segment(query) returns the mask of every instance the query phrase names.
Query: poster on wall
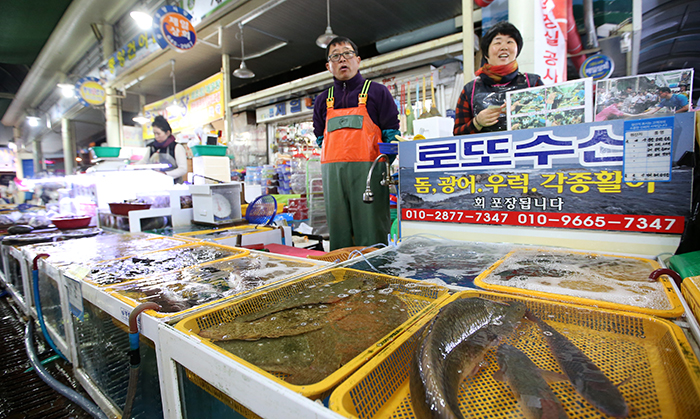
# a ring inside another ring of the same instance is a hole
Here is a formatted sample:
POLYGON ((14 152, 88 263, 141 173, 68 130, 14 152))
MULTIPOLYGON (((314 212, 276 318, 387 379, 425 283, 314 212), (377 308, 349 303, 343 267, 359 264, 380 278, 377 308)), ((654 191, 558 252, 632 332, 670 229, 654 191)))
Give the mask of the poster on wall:
POLYGON ((513 130, 577 124, 592 121, 593 117, 592 79, 588 78, 552 85, 535 87, 506 93, 507 126, 509 130, 513 130))
POLYGON ((152 120, 157 115, 165 115, 175 134, 187 129, 193 129, 223 118, 224 109, 223 76, 220 72, 209 78, 186 89, 172 96, 145 106, 144 114, 151 122, 142 126, 144 140, 154 138, 151 125, 152 120), (167 109, 176 101, 178 108, 174 112, 167 109))
POLYGON ((693 126, 694 113, 684 113, 671 117, 626 121, 610 121, 414 141, 399 143, 400 208, 403 221, 480 224, 678 234, 683 233, 685 217, 690 215, 691 204, 693 131, 682 126, 693 126))
POLYGON ((677 112, 688 112, 692 103, 692 85, 694 73, 694 69, 682 69, 671 71, 645 74, 641 75, 603 80, 598 81, 596 85, 595 114, 595 120, 600 121, 616 119, 647 118, 651 116, 673 115, 677 112))

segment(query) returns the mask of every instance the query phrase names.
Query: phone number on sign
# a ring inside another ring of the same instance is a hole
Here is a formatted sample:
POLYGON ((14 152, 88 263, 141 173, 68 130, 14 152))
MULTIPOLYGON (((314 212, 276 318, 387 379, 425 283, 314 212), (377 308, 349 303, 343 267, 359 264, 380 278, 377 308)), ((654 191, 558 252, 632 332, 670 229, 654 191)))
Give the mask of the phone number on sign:
POLYGON ((683 232, 684 226, 684 217, 678 216, 642 216, 607 214, 586 214, 564 213, 530 212, 510 212, 424 209, 402 209, 402 221, 425 221, 459 223, 547 227, 629 231, 679 234, 683 232))

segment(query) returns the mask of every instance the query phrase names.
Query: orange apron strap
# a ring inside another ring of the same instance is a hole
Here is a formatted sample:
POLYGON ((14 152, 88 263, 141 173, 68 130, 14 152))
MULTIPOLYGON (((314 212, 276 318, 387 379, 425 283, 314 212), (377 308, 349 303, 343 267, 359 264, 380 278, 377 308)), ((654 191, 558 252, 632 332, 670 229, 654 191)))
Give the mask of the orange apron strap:
POLYGON ((332 86, 329 88, 328 95, 326 101, 327 109, 333 109, 334 107, 334 86, 332 86))

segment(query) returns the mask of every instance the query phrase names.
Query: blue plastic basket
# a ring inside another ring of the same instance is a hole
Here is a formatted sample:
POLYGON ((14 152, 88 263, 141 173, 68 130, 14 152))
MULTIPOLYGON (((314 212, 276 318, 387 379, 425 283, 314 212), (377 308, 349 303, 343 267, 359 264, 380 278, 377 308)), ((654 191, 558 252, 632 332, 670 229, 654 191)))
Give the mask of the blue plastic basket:
POLYGON ((379 152, 383 154, 399 154, 399 143, 379 143, 379 152))
POLYGON ((271 195, 262 195, 255 199, 246 209, 245 219, 252 224, 265 225, 270 224, 276 215, 277 207, 276 199, 271 195))

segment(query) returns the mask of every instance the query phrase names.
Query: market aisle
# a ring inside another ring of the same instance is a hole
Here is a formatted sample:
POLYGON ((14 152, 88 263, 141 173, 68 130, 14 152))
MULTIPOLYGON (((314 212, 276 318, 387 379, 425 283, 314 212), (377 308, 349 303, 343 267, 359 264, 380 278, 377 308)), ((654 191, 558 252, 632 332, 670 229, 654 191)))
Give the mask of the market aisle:
MULTIPOLYGON (((0 418, 16 419, 91 418, 88 414, 45 384, 34 371, 24 372, 31 366, 27 357, 24 341, 25 325, 8 301, 6 296, 0 299, 0 374, 0 418)), ((64 384, 72 387, 88 398, 78 384, 72 379, 67 379, 71 367, 63 361, 59 360, 45 366, 52 375, 64 384)), ((35 342, 38 357, 42 360, 52 355, 53 351, 45 352, 48 347, 40 336, 36 335, 35 342)))

